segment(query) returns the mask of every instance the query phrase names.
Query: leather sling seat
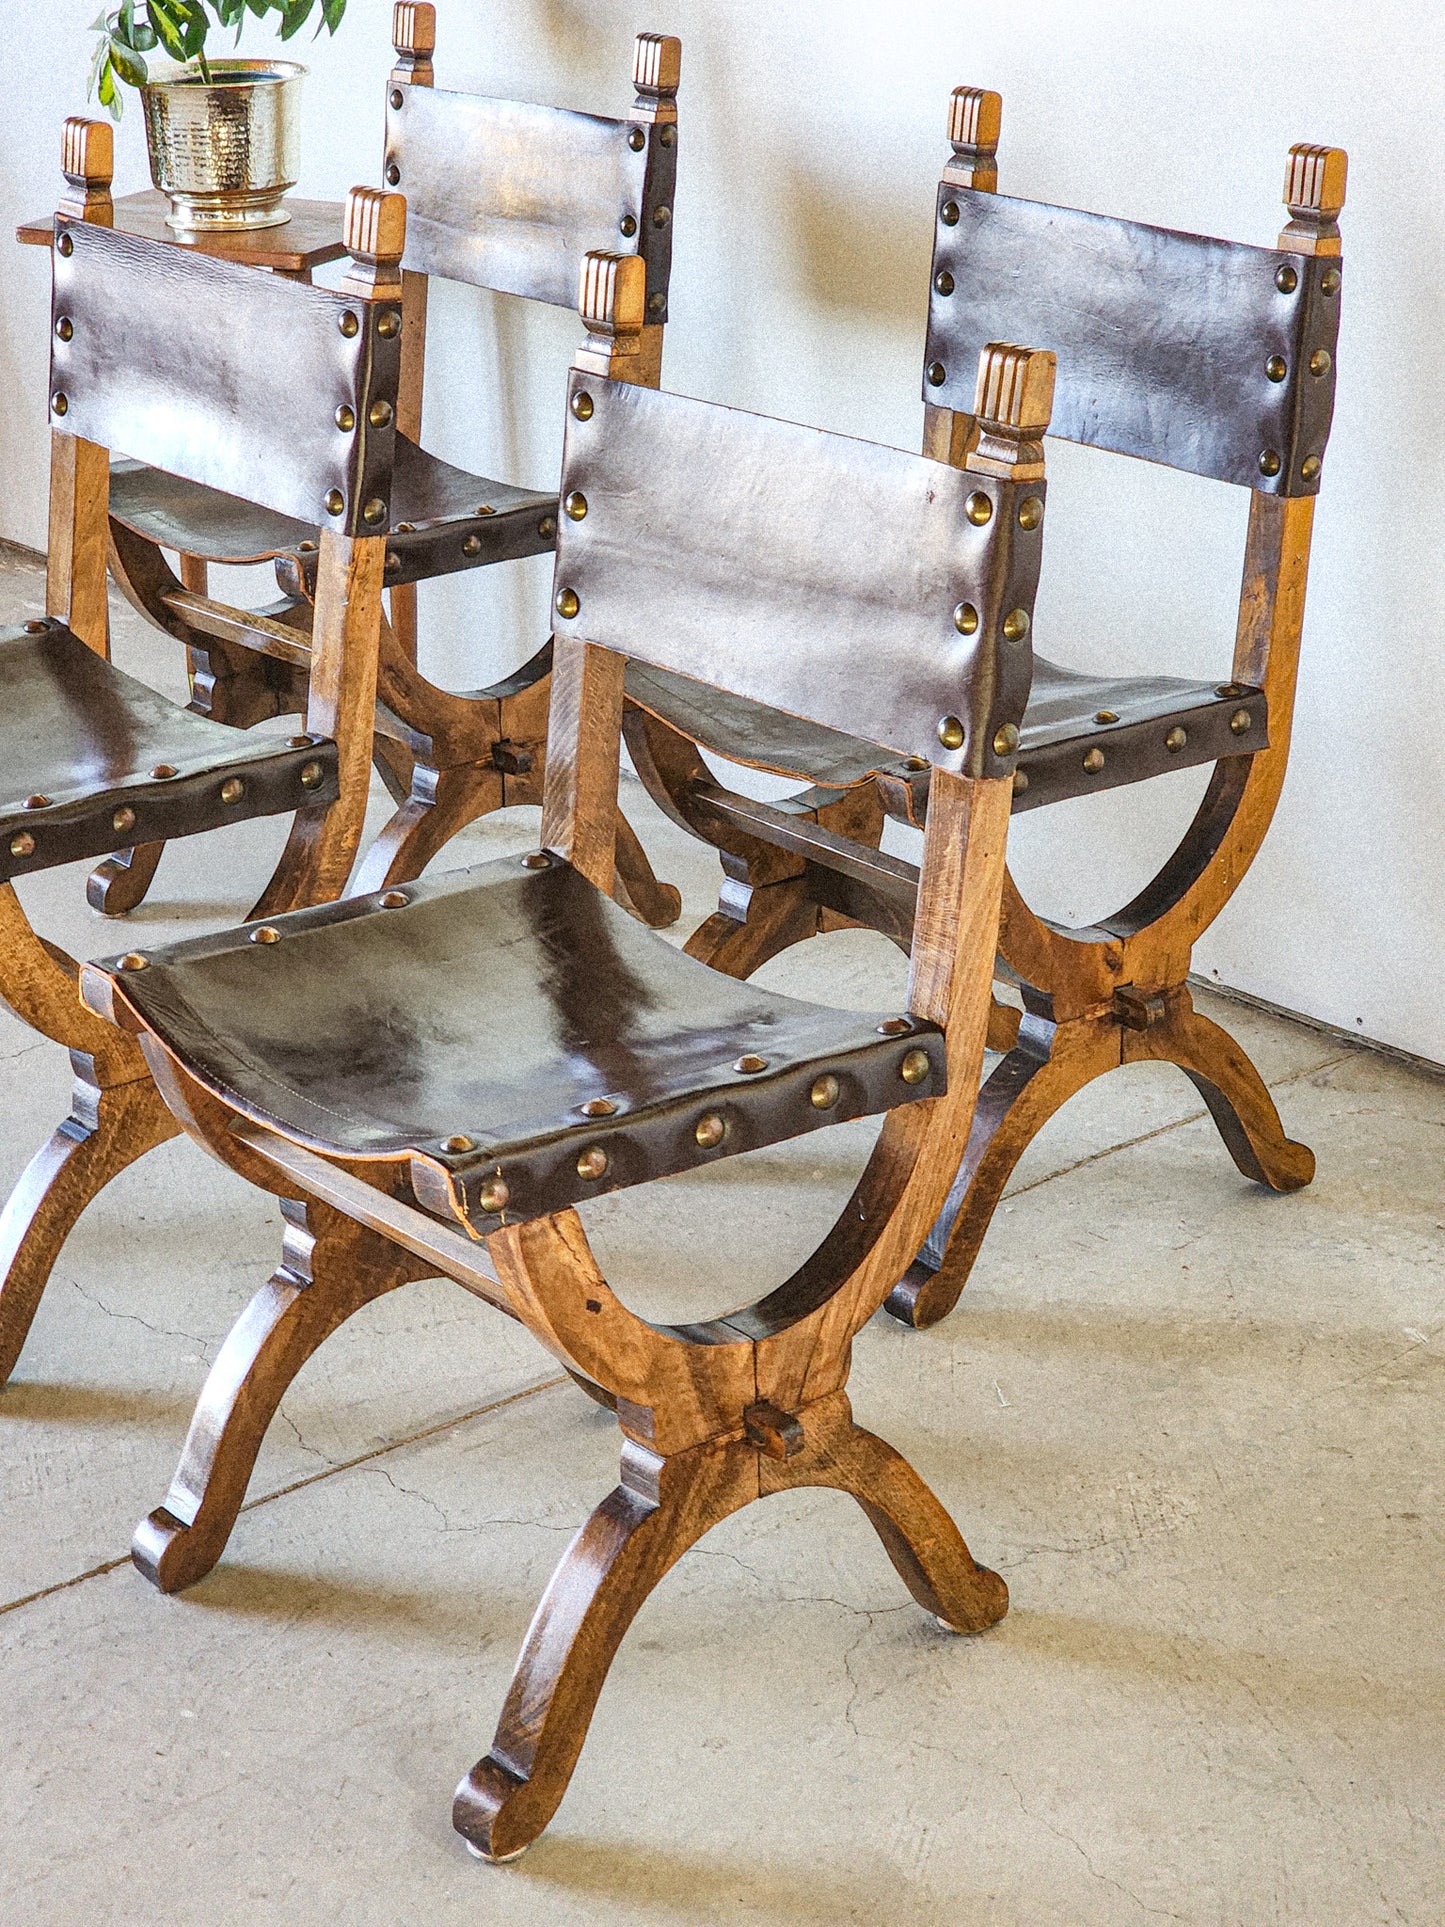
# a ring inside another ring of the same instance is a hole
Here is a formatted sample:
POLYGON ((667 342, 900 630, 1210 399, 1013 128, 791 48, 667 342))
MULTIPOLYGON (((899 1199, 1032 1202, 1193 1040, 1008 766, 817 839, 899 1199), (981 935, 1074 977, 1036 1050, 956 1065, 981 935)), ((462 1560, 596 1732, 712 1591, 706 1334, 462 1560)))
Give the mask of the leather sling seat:
POLYGON ((229 823, 331 802, 338 796, 336 744, 311 735, 282 738, 237 731, 181 707, 141 684, 88 647, 58 619, 47 618, 0 630, 0 714, 6 719, 5 771, 0 780, 0 881, 111 851, 119 834, 139 840, 187 835, 229 823))
MULTIPOLYGON (((1215 684, 1161 676, 1116 678, 1079 674, 1034 656, 1031 689, 1022 724, 1013 803, 1014 813, 1268 746, 1265 691, 1239 683, 1215 684)), ((627 668, 628 699, 718 756, 841 792, 881 775, 901 778, 908 788, 907 815, 920 823, 927 793, 927 769, 867 742, 734 696, 723 696, 674 673, 633 662, 627 668)))
POLYGON ((945 1090, 942 1032, 926 1020, 893 1012, 855 1013, 809 1004, 722 976, 661 941, 559 858, 538 851, 148 952, 96 966, 119 973, 126 1001, 194 1078, 232 1109, 334 1159, 407 1163, 418 1203, 442 1216, 460 1216, 480 1235, 588 1198, 945 1090))
MULTIPOLYGON (((551 550, 555 544, 557 496, 480 477, 448 464, 397 433, 392 484, 392 527, 387 540, 385 582, 390 586, 551 550)), ((279 582, 288 593, 314 597, 319 529, 315 526, 138 462, 120 461, 111 466, 110 516, 156 545, 226 563, 276 561, 279 582)))

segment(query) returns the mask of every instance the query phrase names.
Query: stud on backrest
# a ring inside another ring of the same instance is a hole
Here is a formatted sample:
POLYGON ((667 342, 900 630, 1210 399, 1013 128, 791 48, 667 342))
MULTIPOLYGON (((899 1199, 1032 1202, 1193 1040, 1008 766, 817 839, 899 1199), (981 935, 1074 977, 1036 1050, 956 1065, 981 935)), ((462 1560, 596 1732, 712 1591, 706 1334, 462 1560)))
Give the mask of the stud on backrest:
POLYGON ((112 193, 114 142, 111 123, 71 116, 64 124, 62 144, 62 168, 68 191, 58 204, 58 213, 65 218, 83 219, 102 226, 113 226, 113 206, 112 193))
POLYGON ((1292 218, 1280 235, 1280 246, 1295 252, 1316 255, 1338 254, 1342 248, 1337 222, 1346 200, 1348 157, 1343 149, 1298 143, 1291 148, 1286 173, 1283 197, 1292 218))
POLYGON ((1056 374, 1056 357, 1052 352, 993 342, 980 351, 973 411, 979 437, 962 464, 971 471, 1002 476, 1021 482, 1041 479, 1044 473, 1043 438, 1049 426, 1056 374))
POLYGON ((436 43, 435 7, 426 0, 398 0, 393 9, 392 38, 397 57, 392 77, 394 83, 430 86, 434 84, 433 56, 436 43))
POLYGON ((588 332, 586 341, 573 360, 575 368, 616 380, 646 379, 638 365, 640 339, 645 322, 646 270, 641 257, 594 251, 584 257, 579 276, 578 311, 588 332))
POLYGON ((400 299, 402 291, 401 260, 405 245, 407 204, 404 195, 362 186, 351 189, 345 205, 343 238, 353 263, 341 285, 346 291, 371 299, 400 299))
POLYGON ((997 150, 1001 126, 1001 95, 995 91, 959 86, 950 97, 948 130, 953 156, 941 177, 949 184, 992 193, 997 187, 997 150))
POLYGON ((645 155, 639 198, 637 251, 646 265, 646 326, 640 348, 647 372, 628 376, 656 387, 661 379, 662 326, 667 316, 672 247, 671 225, 676 177, 677 115, 676 97, 680 81, 681 43, 675 36, 643 33, 636 36, 633 73, 636 95, 631 118, 643 124, 627 131, 628 148, 645 155))

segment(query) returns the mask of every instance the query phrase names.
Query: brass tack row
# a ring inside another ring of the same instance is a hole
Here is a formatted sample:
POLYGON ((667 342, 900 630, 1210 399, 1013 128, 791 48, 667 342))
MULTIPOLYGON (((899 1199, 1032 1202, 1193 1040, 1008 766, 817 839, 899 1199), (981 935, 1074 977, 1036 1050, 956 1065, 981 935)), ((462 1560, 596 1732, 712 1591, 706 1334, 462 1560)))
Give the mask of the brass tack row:
MULTIPOLYGON (((707 1112, 698 1120, 693 1133, 696 1144, 705 1151, 717 1148, 727 1138, 727 1121, 716 1112, 707 1112)), ((605 1148, 595 1144, 580 1152, 576 1162, 577 1175, 588 1182, 603 1178, 611 1165, 605 1148)), ((827 1072, 814 1080, 809 1091, 809 1103, 817 1110, 833 1109, 842 1093, 838 1077, 827 1072)), ((899 1075, 908 1084, 919 1084, 929 1076, 932 1067, 927 1052, 917 1049, 908 1052, 900 1062, 899 1075)), ((501 1176, 489 1179, 478 1194, 479 1207, 485 1212, 496 1213, 504 1207, 511 1193, 501 1176)), ((615 1115, 618 1103, 605 1096, 584 1101, 577 1109, 590 1119, 615 1115)), ((749 1052, 734 1062, 734 1071, 752 1076, 768 1069, 768 1060, 749 1052)), ((477 1148, 474 1138, 458 1133, 443 1140, 441 1147, 445 1153, 460 1155, 477 1148)), ((881 1035, 907 1035, 913 1027, 907 1018, 891 1018, 876 1026, 881 1035)), ((265 928, 252 933, 251 941, 275 942, 280 934, 265 928)))
MULTIPOLYGON (((127 834, 135 828, 137 817, 133 807, 124 805, 113 811, 110 827, 118 834, 127 834)), ((37 847, 34 835, 24 830, 10 839, 9 853, 19 859, 33 856, 37 847)), ((245 793, 245 785, 239 777, 231 777, 222 784, 219 794, 222 802, 229 805, 241 801, 245 793)), ((298 774, 303 788, 316 788, 325 776, 321 762, 307 761, 298 774)), ((22 806, 27 812, 52 808, 52 798, 38 793, 25 798, 22 806)), ((180 772, 170 764, 158 764, 149 772, 155 780, 174 779, 180 772)), ((295 748, 311 746, 312 737, 288 738, 288 746, 295 748)), ((45 628, 45 624, 27 625, 32 633, 45 628)))

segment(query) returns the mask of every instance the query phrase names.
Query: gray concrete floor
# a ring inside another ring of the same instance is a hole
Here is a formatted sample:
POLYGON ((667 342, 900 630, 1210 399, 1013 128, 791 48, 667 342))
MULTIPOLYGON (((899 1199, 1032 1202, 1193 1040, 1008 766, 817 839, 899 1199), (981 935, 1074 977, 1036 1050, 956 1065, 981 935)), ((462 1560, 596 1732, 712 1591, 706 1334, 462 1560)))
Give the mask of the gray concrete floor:
MULTIPOLYGON (((0 1413, 0 1921, 18 1923, 690 1923, 1200 1923, 1438 1923, 1445 1919, 1441 1541, 1445 1083, 1274 1018, 1203 999, 1251 1050, 1321 1167, 1309 1191, 1275 1199, 1240 1180, 1182 1076, 1139 1066, 1083 1094, 1041 1136, 1020 1169, 959 1311, 921 1336, 879 1319, 856 1345, 857 1412, 912 1458, 1013 1593, 1009 1617, 981 1638, 947 1639, 907 1600, 860 1513, 837 1495, 784 1496, 722 1525, 658 1588, 620 1652, 569 1794, 547 1835, 512 1868, 473 1862, 448 1825, 451 1786, 487 1745, 525 1625, 567 1536, 615 1480, 617 1435, 524 1333, 443 1282, 413 1286, 356 1317, 302 1373, 267 1444, 230 1550, 216 1573, 186 1596, 163 1600, 127 1564, 129 1529, 163 1494, 207 1362, 278 1251, 276 1208, 180 1139, 121 1176, 72 1235, 0 1413)), ((873 1127, 857 1124, 595 1206, 593 1239, 625 1297, 653 1316, 697 1314, 773 1281, 818 1238, 865 1160, 873 1127)), ((135 925, 153 940, 235 920, 269 869, 282 829, 272 823, 174 846, 135 925)), ((0 1181, 10 1182, 66 1106, 63 1054, 0 1019, 0 1181)), ((881 939, 833 936, 771 967, 778 987, 868 1006, 897 997, 903 966, 881 939)), ((41 929, 83 955, 118 948, 117 928, 89 915, 78 870, 46 875, 22 892, 41 929)), ((629 785, 626 799, 663 872, 686 888, 686 931, 709 907, 713 870, 629 785)), ((176 656, 121 611, 116 659, 179 694, 176 656)), ((446 865, 527 846, 536 824, 520 811, 458 839, 446 865)), ((39 609, 34 565, 0 554, 0 620, 39 609)))

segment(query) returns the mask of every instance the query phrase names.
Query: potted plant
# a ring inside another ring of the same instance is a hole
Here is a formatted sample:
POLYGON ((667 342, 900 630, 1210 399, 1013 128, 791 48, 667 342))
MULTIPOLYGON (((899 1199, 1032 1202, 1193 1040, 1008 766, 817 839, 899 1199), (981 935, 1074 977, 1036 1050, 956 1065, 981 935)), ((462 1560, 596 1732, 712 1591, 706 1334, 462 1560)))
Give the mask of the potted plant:
POLYGON ((98 36, 90 76, 90 90, 117 120, 123 108, 122 83, 137 88, 142 98, 152 181, 170 199, 169 225, 183 232, 210 232, 278 225, 289 218, 281 200, 299 173, 299 88, 306 69, 292 61, 206 57, 211 32, 235 27, 238 42, 246 16, 278 15, 277 32, 284 43, 320 8, 317 30, 337 31, 347 0, 126 0, 93 23, 98 36), (177 64, 153 72, 146 57, 159 50, 177 64))

